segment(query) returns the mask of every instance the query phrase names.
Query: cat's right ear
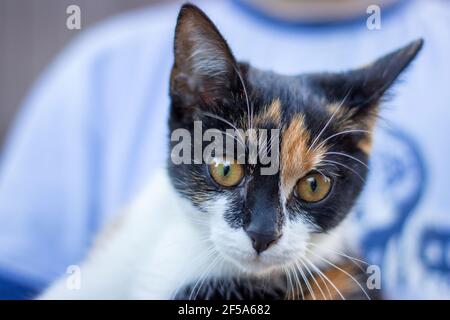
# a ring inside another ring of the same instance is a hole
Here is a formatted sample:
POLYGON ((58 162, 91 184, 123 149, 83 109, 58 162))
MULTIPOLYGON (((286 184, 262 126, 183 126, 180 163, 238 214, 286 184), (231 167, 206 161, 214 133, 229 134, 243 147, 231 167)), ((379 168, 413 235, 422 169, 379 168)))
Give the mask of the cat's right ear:
POLYGON ((170 89, 172 98, 177 98, 184 105, 192 105, 197 104, 199 99, 203 102, 207 104, 230 93, 238 80, 236 72, 237 64, 235 59, 225 40, 210 19, 198 8, 191 4, 184 4, 181 9, 178 18, 175 32, 174 49, 174 63, 171 75, 170 89))

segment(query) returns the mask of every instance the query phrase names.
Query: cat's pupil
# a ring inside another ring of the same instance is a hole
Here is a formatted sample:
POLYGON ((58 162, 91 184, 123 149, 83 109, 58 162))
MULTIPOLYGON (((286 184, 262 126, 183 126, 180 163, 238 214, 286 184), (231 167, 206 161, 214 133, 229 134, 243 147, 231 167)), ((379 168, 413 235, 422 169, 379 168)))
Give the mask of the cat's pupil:
POLYGON ((223 176, 226 176, 224 177, 228 176, 229 172, 230 174, 231 168, 229 165, 223 165, 223 176))
POLYGON ((308 177, 308 182, 311 190, 312 192, 316 192, 317 190, 317 181, 314 177, 310 177, 309 179, 308 177))

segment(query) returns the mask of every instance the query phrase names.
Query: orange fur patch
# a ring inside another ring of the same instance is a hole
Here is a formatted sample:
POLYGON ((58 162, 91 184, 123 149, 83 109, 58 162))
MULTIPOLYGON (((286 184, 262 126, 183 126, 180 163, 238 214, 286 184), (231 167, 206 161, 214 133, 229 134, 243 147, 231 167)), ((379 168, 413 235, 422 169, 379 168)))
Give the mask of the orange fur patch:
MULTIPOLYGON (((367 128, 367 130, 371 132, 371 134, 366 135, 366 138, 361 140, 358 144, 358 147, 364 152, 368 155, 369 155, 372 149, 372 145, 373 141, 372 138, 373 132, 375 128, 377 118, 378 117, 373 114, 366 119, 365 124, 367 128)), ((376 105, 374 109, 376 114, 378 114, 379 110, 379 105, 376 105)))
POLYGON ((304 123, 304 117, 300 115, 296 115, 289 124, 283 131, 282 136, 281 155, 281 179, 282 191, 285 197, 288 196, 298 180, 316 167, 323 157, 323 155, 326 151, 326 148, 317 142, 315 147, 310 148, 309 142, 310 140, 310 134, 304 123))
POLYGON ((349 130, 353 128, 354 128, 355 124, 351 117, 353 117, 355 113, 355 109, 351 110, 349 110, 346 106, 342 105, 336 103, 328 106, 327 109, 330 114, 330 117, 333 117, 339 124, 339 126, 342 131, 345 130, 349 130))
MULTIPOLYGON (((334 116, 334 117, 339 124, 340 131, 353 130, 366 130, 372 132, 375 126, 377 117, 374 115, 368 115, 362 119, 354 121, 355 111, 357 109, 350 110, 344 106, 339 106, 339 104, 334 104, 326 108, 330 111, 330 116, 334 116)), ((357 147, 362 151, 368 155, 370 154, 372 147, 372 134, 367 133, 365 137, 358 142, 357 147)), ((378 106, 375 106, 373 110, 378 111, 378 106)))
POLYGON ((279 127, 281 123, 281 103, 279 99, 275 99, 265 110, 262 114, 255 116, 254 123, 255 128, 266 123, 272 123, 279 127))
POLYGON ((372 138, 370 137, 363 139, 362 140, 358 142, 357 147, 366 154, 368 155, 371 153, 372 147, 372 138))

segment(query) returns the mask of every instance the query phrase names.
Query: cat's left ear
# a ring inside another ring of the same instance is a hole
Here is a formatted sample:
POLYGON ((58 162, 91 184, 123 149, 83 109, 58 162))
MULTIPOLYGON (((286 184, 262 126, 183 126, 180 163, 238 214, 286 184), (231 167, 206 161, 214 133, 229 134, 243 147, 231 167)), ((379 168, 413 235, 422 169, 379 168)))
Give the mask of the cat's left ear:
POLYGON ((416 57, 423 45, 423 40, 419 39, 399 49, 380 58, 374 62, 364 67, 351 71, 335 74, 325 74, 319 75, 316 79, 318 84, 323 90, 329 101, 337 103, 343 102, 343 106, 352 113, 358 121, 357 117, 364 118, 371 113, 372 115, 378 110, 377 106, 387 91, 395 82, 398 77, 416 57))
POLYGON ((171 76, 171 94, 182 98, 182 103, 188 105, 197 103, 198 98, 207 103, 215 99, 219 98, 224 94, 229 94, 238 80, 236 71, 237 69, 237 63, 232 53, 225 40, 213 23, 200 9, 191 4, 184 4, 181 9, 178 18, 175 32, 174 49, 174 56, 175 60, 171 76))

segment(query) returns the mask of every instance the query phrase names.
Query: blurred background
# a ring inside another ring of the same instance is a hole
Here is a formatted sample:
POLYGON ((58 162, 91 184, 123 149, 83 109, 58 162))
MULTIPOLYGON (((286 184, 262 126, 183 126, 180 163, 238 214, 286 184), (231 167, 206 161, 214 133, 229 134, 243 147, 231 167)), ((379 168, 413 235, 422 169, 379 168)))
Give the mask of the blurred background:
MULTIPOLYGON (((155 167, 165 160, 168 80, 172 63, 172 41, 179 0, 0 0, 0 166, 0 298, 26 298, 42 289, 71 263, 80 261, 100 227, 129 201, 155 167), (69 30, 66 26, 69 5, 81 7, 81 30, 69 30), (29 107, 6 149, 2 147, 15 115, 21 105, 29 107), (43 72, 58 53, 82 33, 84 40, 69 48, 50 72, 43 76, 43 72), (114 19, 90 33, 91 26, 112 16, 134 10, 122 19, 114 19), (37 93, 23 104, 33 84, 40 78, 37 93)), ((447 39, 450 28, 450 2, 446 0, 193 0, 209 15, 223 33, 237 57, 258 67, 286 74, 296 74, 322 70, 331 71, 344 70, 365 64, 418 38, 425 38, 425 47, 395 88, 395 95, 382 116, 389 120, 389 126, 379 129, 371 161, 372 174, 357 210, 357 231, 364 258, 383 268, 383 285, 388 298, 450 298, 450 200, 448 196, 450 151, 448 144, 450 81, 450 44, 447 39), (374 3, 381 6, 382 27, 370 29, 367 23, 372 11, 365 10, 374 3)))
POLYGON ((5 136, 17 109, 33 82, 44 68, 67 43, 80 32, 99 21, 125 11, 163 2, 170 2, 171 0, 71 0, 41 0, 37 1, 23 0, 0 0, 0 147, 4 140, 5 136), (70 30, 65 27, 67 17, 66 8, 70 5, 78 5, 83 9, 81 30, 70 30))

